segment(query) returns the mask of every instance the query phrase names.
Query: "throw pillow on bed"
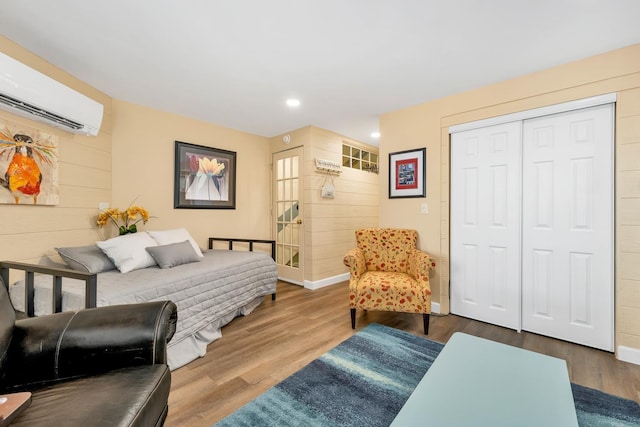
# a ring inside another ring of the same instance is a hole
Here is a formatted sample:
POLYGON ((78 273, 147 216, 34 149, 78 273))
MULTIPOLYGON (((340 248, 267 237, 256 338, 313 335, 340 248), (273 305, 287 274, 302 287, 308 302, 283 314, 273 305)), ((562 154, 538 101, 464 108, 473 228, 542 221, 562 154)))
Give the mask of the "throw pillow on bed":
POLYGON ((191 244, 194 250, 199 257, 203 257, 204 256, 195 241, 190 234, 185 228, 180 228, 178 229, 167 230, 161 231, 148 231, 148 234, 156 241, 158 245, 165 245, 173 243, 180 243, 188 240, 191 244))
POLYGON ((104 241, 100 241, 95 244, 103 251, 116 266, 121 273, 126 273, 131 271, 156 265, 155 261, 146 250, 146 247, 157 246, 156 241, 149 236, 146 232, 139 232, 120 236, 104 241))
POLYGON ((201 261, 201 258, 197 255, 189 241, 187 240, 179 243, 173 243, 165 245, 161 245, 152 247, 147 247, 146 249, 161 268, 169 268, 189 263, 201 261))
POLYGON ((96 244, 78 247, 67 247, 55 248, 60 256, 71 269, 95 274, 105 271, 115 270, 117 268, 113 263, 102 251, 96 244))

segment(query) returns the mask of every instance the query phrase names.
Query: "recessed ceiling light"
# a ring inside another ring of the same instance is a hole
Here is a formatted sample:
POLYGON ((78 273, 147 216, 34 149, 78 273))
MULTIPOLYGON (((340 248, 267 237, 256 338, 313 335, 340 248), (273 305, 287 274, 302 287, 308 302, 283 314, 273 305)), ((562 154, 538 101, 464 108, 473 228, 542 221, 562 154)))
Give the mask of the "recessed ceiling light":
POLYGON ((296 107, 300 106, 300 101, 297 99, 288 99, 286 102, 286 104, 290 107, 296 107))
POLYGON ((379 138, 380 136, 380 132, 372 132, 370 136, 373 138, 379 138))

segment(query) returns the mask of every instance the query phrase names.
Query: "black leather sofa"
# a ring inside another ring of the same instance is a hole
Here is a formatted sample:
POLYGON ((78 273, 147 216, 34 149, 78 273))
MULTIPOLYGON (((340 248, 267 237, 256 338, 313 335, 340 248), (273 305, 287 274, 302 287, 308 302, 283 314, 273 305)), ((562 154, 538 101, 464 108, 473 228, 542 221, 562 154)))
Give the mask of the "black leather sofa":
POLYGON ((12 421, 11 426, 162 426, 167 416, 171 377, 166 361, 166 344, 174 334, 177 318, 177 308, 171 301, 103 307, 17 320, 5 286, 0 282, 0 393, 5 394, 24 391, 32 392, 32 403, 12 421))

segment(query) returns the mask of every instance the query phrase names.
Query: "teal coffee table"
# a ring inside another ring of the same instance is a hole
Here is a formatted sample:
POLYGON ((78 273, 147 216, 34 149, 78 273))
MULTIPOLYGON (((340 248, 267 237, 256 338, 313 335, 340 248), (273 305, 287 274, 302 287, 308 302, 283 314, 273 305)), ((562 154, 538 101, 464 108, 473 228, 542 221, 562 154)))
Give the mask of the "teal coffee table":
POLYGON ((394 427, 427 425, 438 426, 521 426, 569 427, 578 425, 574 402, 565 361, 552 357, 461 333, 455 333, 440 353, 392 423, 394 427))

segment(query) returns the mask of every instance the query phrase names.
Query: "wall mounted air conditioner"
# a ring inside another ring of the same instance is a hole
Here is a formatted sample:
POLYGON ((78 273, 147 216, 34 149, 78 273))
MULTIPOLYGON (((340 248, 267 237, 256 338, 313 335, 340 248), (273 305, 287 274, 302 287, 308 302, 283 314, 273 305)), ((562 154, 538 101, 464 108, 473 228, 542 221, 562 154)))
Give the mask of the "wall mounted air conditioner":
POLYGON ((34 120, 42 122, 69 132, 94 136, 98 134, 103 119, 103 105, 0 52, 0 109, 34 120))

